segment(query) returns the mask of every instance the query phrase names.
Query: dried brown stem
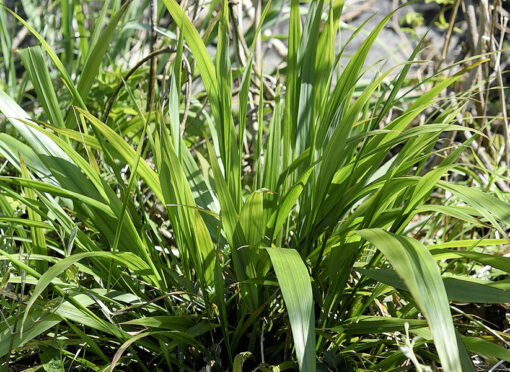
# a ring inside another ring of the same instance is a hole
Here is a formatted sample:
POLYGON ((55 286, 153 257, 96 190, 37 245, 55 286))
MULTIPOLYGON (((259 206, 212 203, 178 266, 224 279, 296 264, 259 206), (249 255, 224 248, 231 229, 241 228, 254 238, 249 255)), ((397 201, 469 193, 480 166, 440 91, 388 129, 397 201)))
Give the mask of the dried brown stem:
POLYGON ((130 69, 119 83, 116 88, 106 105, 102 121, 106 123, 110 112, 113 105, 117 96, 125 83, 134 72, 145 63, 153 57, 165 53, 174 53, 175 49, 168 46, 163 48, 162 48, 151 53, 138 62, 134 67, 130 69))
POLYGON ((442 57, 441 61, 445 61, 447 53, 451 38, 456 18, 457 18, 458 9, 460 5, 461 1, 462 0, 456 0, 455 4, 454 5, 451 17, 449 24, 445 41, 442 52, 442 57))

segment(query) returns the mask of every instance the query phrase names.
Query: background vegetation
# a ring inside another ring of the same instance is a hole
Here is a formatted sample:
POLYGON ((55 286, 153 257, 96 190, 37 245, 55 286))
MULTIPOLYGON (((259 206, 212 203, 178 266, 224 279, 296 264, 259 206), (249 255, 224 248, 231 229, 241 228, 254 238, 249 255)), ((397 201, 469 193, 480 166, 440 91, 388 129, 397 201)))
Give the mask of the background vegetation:
POLYGON ((371 28, 371 19, 356 28, 349 25, 368 9, 370 1, 193 1, 44 1, 25 0, 0 6, 0 110, 2 123, 0 137, 0 356, 4 370, 281 371, 424 370, 471 371, 504 368, 510 360, 507 307, 510 297, 510 258, 506 257, 510 222, 507 96, 507 11, 501 1, 435 1, 429 13, 419 10, 431 2, 417 3, 386 15, 371 28), (383 40, 377 36, 392 27, 409 59, 391 66, 384 60, 366 63, 383 40))

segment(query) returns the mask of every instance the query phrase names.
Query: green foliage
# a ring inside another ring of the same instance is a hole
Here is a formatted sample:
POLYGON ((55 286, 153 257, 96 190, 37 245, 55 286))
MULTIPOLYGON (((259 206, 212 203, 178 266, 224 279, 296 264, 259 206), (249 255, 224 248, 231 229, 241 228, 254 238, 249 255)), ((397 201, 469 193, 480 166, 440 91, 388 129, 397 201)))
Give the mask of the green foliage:
POLYGON ((425 21, 425 20, 422 14, 417 12, 408 12, 410 13, 406 13, 406 15, 400 19, 400 24, 403 25, 410 26, 408 27, 415 28, 424 25, 425 21))
MULTIPOLYGON (((468 317, 452 317, 451 301, 497 304, 510 298, 506 276, 510 269, 508 259, 498 255, 510 223, 510 204, 505 196, 463 181, 473 167, 458 161, 474 137, 454 149, 438 149, 442 135, 472 130, 456 122, 466 96, 444 96, 444 92, 487 61, 475 58, 457 73, 448 75, 449 69, 414 83, 407 76, 420 51, 421 42, 406 62, 376 75, 363 86, 364 65, 380 33, 394 13, 387 15, 367 36, 349 60, 336 51, 343 1, 301 3, 267 2, 258 23, 246 32, 243 58, 235 58, 238 46, 229 37, 237 25, 228 1, 214 2, 204 9, 202 23, 173 0, 162 1, 157 17, 172 21, 159 37, 174 58, 162 58, 157 71, 165 77, 156 92, 157 104, 151 112, 144 112, 147 84, 143 68, 128 79, 119 50, 127 50, 137 40, 130 32, 134 17, 148 2, 106 2, 95 19, 77 2, 60 2, 62 45, 49 44, 38 27, 2 10, 0 16, 18 20, 41 44, 21 50, 21 72, 12 71, 13 62, 2 47, 8 80, 0 91, 0 112, 6 117, 0 135, 0 155, 4 163, 0 177, 1 287, 0 355, 6 369, 16 364, 54 369, 113 370, 272 370, 295 369, 310 371, 353 367, 366 370, 395 370, 405 365, 408 355, 417 366, 439 364, 444 371, 474 370, 471 355, 509 360, 504 348, 496 344, 500 333, 468 317), (287 65, 273 87, 258 69, 257 36, 276 18, 273 6, 289 16, 287 65), (107 95, 113 95, 117 84, 123 84, 107 121, 101 122, 107 95), (488 279, 472 278, 468 274, 483 266, 490 266, 488 279), (93 34, 73 38, 75 29, 85 32, 85 22, 96 22, 93 34), (209 53, 214 42, 216 54, 209 53)), ((2 46, 12 43, 3 32, 2 46)))

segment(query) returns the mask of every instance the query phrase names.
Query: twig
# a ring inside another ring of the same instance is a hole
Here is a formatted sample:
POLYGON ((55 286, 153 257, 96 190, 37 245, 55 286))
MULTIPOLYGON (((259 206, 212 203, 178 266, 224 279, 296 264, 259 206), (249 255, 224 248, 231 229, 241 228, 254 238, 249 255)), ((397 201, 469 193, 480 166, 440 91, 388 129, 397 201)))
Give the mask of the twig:
POLYGON ((477 317, 467 313, 455 306, 451 305, 450 304, 451 309, 460 314, 461 314, 467 318, 471 321, 476 323, 480 326, 485 329, 490 333, 496 338, 505 344, 505 345, 510 346, 510 343, 507 341, 500 335, 495 331, 484 323, 485 322, 491 323, 490 322, 489 320, 480 318, 482 320, 477 319, 475 319, 480 317, 477 317))
MULTIPOLYGON (((467 36, 471 51, 472 56, 480 55, 482 52, 482 40, 479 32, 483 32, 485 22, 483 18, 478 16, 472 0, 466 0, 462 2, 463 10, 468 25, 467 36), (479 17, 481 21, 479 25, 477 21, 479 17)), ((474 85, 476 80, 482 81, 482 71, 480 66, 470 72, 465 86, 470 87, 474 85)), ((483 115, 484 100, 484 97, 480 87, 478 90, 478 100, 475 100, 475 104, 478 116, 483 115)))
POLYGON ((346 13, 342 13, 341 18, 340 18, 342 22, 348 22, 353 20, 359 16, 364 12, 370 8, 375 2, 375 0, 367 0, 361 5, 356 9, 346 13))
MULTIPOLYGON (((494 168, 491 163, 483 147, 478 144, 474 139, 471 144, 477 155, 486 168, 492 173, 494 172, 494 168)), ((510 188, 504 181, 500 180, 496 180, 495 182, 498 187, 504 192, 510 192, 510 188)), ((461 132, 467 141, 469 139, 473 136, 467 131, 461 131, 461 132)))
MULTIPOLYGON (((494 69, 496 75, 500 100, 502 115, 503 119, 502 120, 504 140, 505 142, 505 158, 507 170, 507 176, 510 176, 510 138, 508 124, 508 114, 506 106, 506 102, 504 89, 504 85, 502 76, 501 59, 501 48, 502 50, 505 34, 506 26, 508 22, 508 18, 501 13, 501 19, 500 24, 502 25, 502 29, 500 37, 499 46, 500 51, 497 54, 494 69)), ((502 7, 501 2, 500 2, 499 6, 502 7)))
POLYGON ((165 53, 174 53, 175 49, 168 46, 163 48, 162 48, 151 53, 138 62, 134 67, 129 70, 121 81, 117 86, 114 92, 107 103, 103 117, 102 121, 106 124, 109 114, 117 96, 124 85, 124 82, 128 80, 129 78, 137 69, 154 56, 165 53))
POLYGON ((476 13, 474 5, 472 0, 466 0, 462 2, 462 7, 464 15, 467 21, 468 27, 468 41, 470 45, 471 51, 476 51, 479 40, 478 34, 478 30, 476 18, 476 13))
POLYGON ((23 27, 13 39, 11 48, 13 49, 11 50, 16 50, 21 44, 29 33, 28 29, 25 27, 23 27))
MULTIPOLYGON (((409 40, 405 34, 402 30, 398 22, 397 13, 395 13, 392 18, 392 26, 394 30, 398 35, 402 41, 401 47, 405 49, 405 53, 410 56, 413 52, 413 48, 410 45, 410 44, 409 40)), ((393 9, 397 9, 399 6, 399 0, 393 0, 393 9)))
MULTIPOLYGON (((238 23, 235 16, 232 16, 232 21, 237 40, 238 39, 243 51, 244 51, 245 59, 247 59, 250 54, 249 48, 248 48, 242 32, 241 31, 238 23)), ((269 100, 274 100, 275 96, 274 90, 267 84, 263 78, 259 69, 256 66, 253 70, 257 79, 262 79, 263 85, 264 90, 269 100)), ((255 81, 255 85, 258 86, 258 81, 255 81)), ((254 79, 253 75, 251 79, 254 79)), ((255 26, 256 29, 256 23, 255 26)))
MULTIPOLYGON (((472 140, 471 145, 480 160, 489 171, 489 172, 493 172, 494 168, 491 163, 483 147, 479 145, 476 140, 472 140)), ((504 192, 510 192, 510 188, 507 183, 501 180, 496 180, 495 182, 498 187, 504 192)), ((465 139, 468 140, 472 137, 471 133, 468 131, 460 131, 465 139)), ((459 112, 456 117, 458 121, 462 125, 464 125, 464 120, 462 114, 459 112)), ((454 104, 457 105, 457 99, 455 95, 451 93, 451 97, 454 104)))
POLYGON ((455 22, 456 19, 459 6, 460 6, 461 0, 456 0, 455 4, 454 5, 451 17, 449 24, 445 41, 442 52, 441 58, 441 62, 443 62, 446 58, 446 56, 450 42, 455 22))

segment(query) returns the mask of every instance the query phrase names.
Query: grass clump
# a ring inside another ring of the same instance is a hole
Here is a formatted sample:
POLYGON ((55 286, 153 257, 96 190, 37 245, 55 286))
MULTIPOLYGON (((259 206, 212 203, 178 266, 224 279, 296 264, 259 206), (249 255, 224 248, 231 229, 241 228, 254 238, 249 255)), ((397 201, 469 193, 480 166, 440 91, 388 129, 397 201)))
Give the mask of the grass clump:
MULTIPOLYGON (((70 30, 73 21, 83 28, 83 7, 61 8, 63 38, 58 49, 15 13, 1 10, 2 17, 20 21, 41 44, 19 51, 23 71, 0 90, 0 110, 7 120, 0 135, 0 153, 4 160, 0 182, 0 217, 2 233, 2 322, 0 326, 0 354, 5 368, 30 367, 93 370, 302 370, 406 370, 413 361, 417 369, 440 366, 445 371, 474 371, 477 356, 510 360, 504 333, 462 311, 457 303, 503 304, 509 301, 506 282, 510 261, 480 249, 507 245, 510 205, 504 195, 466 183, 478 165, 458 162, 482 132, 459 124, 459 116, 471 99, 471 91, 444 96, 487 60, 472 57, 453 73, 451 66, 413 85, 407 77, 421 47, 420 42, 407 62, 374 76, 360 91, 366 59, 391 13, 369 33, 356 53, 347 59, 337 48, 343 1, 309 3, 304 16, 300 1, 290 1, 287 64, 274 79, 265 77, 257 46, 261 30, 273 18, 271 1, 259 13, 258 21, 239 43, 230 41, 238 28, 231 4, 223 0, 203 9, 203 21, 172 0, 165 0, 152 9, 153 26, 170 14, 172 22, 158 33, 163 51, 153 53, 152 69, 118 70, 119 57, 114 53, 136 42, 126 22, 145 4, 106 2, 98 14, 93 34, 75 41, 70 30), (446 133, 469 132, 468 139, 457 146, 437 146, 446 133), (491 268, 485 280, 468 276, 484 265, 491 268), (210 55, 206 46, 214 44, 216 52, 210 55)), ((10 74, 13 62, 3 56, 10 74)))

